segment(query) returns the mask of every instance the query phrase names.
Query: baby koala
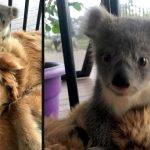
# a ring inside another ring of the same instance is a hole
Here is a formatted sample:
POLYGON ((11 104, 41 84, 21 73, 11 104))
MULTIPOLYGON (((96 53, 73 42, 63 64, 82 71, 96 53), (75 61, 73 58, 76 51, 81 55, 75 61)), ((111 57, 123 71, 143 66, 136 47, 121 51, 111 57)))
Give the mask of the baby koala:
POLYGON ((10 36, 10 30, 11 32, 10 27, 11 20, 15 19, 16 17, 17 19, 18 13, 18 9, 16 7, 12 7, 3 5, 0 4, 0 40, 3 40, 10 36))
POLYGON ((127 112, 123 117, 120 124, 119 125, 117 130, 113 132, 113 136, 114 140, 117 144, 118 145, 120 150, 149 150, 150 148, 150 106, 145 106, 147 107, 144 107, 133 109, 127 112))

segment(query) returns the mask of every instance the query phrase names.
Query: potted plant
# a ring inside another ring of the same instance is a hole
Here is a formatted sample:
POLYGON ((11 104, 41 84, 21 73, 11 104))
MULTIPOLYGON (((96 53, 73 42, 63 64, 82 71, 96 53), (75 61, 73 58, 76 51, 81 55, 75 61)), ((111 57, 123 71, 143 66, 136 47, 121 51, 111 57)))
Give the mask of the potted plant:
POLYGON ((59 107, 59 98, 61 87, 61 77, 65 72, 64 66, 62 64, 54 62, 46 62, 44 68, 44 115, 47 116, 58 117, 59 107))

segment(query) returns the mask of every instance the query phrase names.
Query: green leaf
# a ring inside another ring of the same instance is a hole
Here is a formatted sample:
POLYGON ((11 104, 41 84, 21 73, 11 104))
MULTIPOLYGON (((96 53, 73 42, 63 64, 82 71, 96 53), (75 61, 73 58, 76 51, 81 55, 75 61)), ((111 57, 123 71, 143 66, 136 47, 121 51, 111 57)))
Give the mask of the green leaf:
POLYGON ((57 13, 56 5, 52 5, 51 7, 51 11, 54 13, 57 13))
POLYGON ((53 23, 52 27, 52 31, 55 35, 56 34, 60 33, 59 23, 57 22, 56 22, 54 23, 53 23))
POLYGON ((69 6, 71 6, 78 11, 82 11, 81 10, 83 6, 83 4, 78 2, 73 2, 69 3, 69 6))
POLYGON ((45 24, 45 30, 49 32, 50 30, 51 32, 51 27, 49 25, 45 24))
POLYGON ((45 8, 45 12, 48 12, 50 15, 55 16, 53 15, 57 14, 57 12, 56 5, 52 5, 50 6, 45 8))
MULTIPOLYGON (((50 0, 50 4, 49 2, 45 7, 45 12, 48 13, 47 19, 51 22, 49 23, 45 23, 45 29, 47 32, 51 31, 55 34, 61 33, 60 32, 60 31, 58 19, 58 13, 57 9, 56 0, 50 0)), ((82 3, 78 2, 70 2, 67 4, 75 9, 75 10, 80 11, 82 9, 83 5, 82 3)))

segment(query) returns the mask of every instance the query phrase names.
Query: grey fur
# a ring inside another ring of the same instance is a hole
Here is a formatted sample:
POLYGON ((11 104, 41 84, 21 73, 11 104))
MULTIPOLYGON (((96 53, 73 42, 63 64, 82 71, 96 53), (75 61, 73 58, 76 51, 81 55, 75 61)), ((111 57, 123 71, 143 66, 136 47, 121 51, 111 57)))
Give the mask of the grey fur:
POLYGON ((117 122, 122 115, 127 111, 132 108, 139 105, 146 105, 150 103, 150 84, 150 20, 139 18, 123 18, 114 16, 110 14, 103 8, 92 8, 88 13, 88 15, 85 29, 85 33, 93 42, 94 47, 95 51, 95 56, 97 67, 97 78, 93 95, 89 106, 86 111, 86 124, 89 135, 91 140, 91 146, 98 146, 103 147, 107 149, 113 150, 113 149, 117 150, 117 146, 113 142, 111 136, 111 130, 117 127, 117 122), (112 85, 112 81, 114 77, 117 70, 122 70, 129 82, 131 87, 128 88, 126 93, 124 93, 124 90, 117 88, 112 85), (140 66, 139 63, 141 57, 143 57, 147 60, 145 66, 140 66), (103 61, 105 56, 109 54, 111 57, 111 61, 107 63, 103 61))
POLYGON ((10 24, 11 20, 12 20, 16 18, 17 18, 18 14, 18 9, 16 7, 12 7, 3 5, 0 4, 0 28, 1 38, 5 38, 5 37, 9 36, 10 32, 10 24))

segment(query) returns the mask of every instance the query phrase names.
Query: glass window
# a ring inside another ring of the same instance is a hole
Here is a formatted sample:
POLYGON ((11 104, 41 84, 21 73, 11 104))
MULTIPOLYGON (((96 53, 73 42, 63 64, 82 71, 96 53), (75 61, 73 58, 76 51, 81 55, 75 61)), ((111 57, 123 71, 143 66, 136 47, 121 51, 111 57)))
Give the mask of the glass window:
POLYGON ((146 17, 150 17, 150 5, 149 0, 140 0, 142 1, 136 0, 120 0, 119 3, 120 12, 121 16, 137 16, 146 17))

